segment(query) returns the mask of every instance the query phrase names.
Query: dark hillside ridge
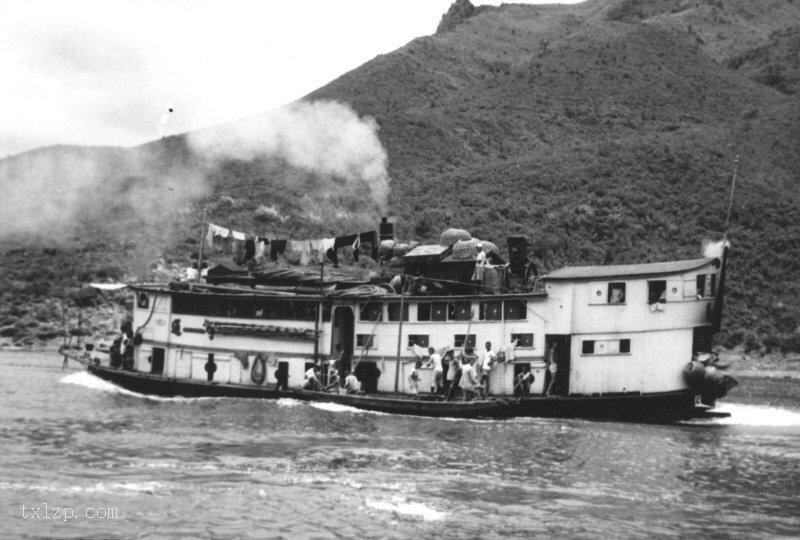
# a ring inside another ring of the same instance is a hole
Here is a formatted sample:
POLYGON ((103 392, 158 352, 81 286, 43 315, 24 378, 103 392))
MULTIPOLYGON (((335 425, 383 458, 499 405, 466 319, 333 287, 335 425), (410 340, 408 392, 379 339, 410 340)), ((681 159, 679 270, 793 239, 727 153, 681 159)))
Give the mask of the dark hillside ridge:
MULTIPOLYGON (((800 105, 796 98, 800 57, 795 53, 800 39, 800 2, 771 0, 679 1, 591 0, 575 5, 504 5, 498 8, 475 7, 460 0, 445 14, 435 35, 419 39, 352 70, 303 99, 340 101, 377 120, 392 176, 389 208, 401 237, 433 242, 446 227, 460 227, 502 246, 508 234, 524 234, 530 239, 540 269, 553 269, 562 265, 643 262, 699 257, 702 239, 719 239, 723 233, 735 158, 739 154, 737 189, 728 233, 733 246, 722 343, 750 349, 800 351, 797 322, 800 318, 800 228, 796 213, 800 196, 800 105)), ((301 196, 290 187, 314 185, 314 177, 272 157, 214 163, 194 154, 181 136, 122 152, 149 156, 146 160, 97 154, 111 178, 137 177, 160 186, 182 169, 203 183, 199 204, 183 198, 157 235, 134 213, 112 225, 99 214, 80 228, 79 245, 90 232, 105 237, 107 255, 118 269, 126 269, 133 254, 164 252, 168 258, 185 259, 196 247, 203 205, 212 221, 246 230, 315 235, 331 233, 337 224, 301 219, 301 196), (279 207, 286 221, 269 221, 256 211, 262 205, 279 207), (141 232, 130 238, 130 223, 141 232)))

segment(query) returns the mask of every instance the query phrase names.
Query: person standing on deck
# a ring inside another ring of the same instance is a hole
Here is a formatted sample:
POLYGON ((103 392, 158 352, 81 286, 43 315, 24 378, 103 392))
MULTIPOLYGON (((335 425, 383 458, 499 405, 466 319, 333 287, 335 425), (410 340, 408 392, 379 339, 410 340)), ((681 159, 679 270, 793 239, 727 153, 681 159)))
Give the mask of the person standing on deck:
POLYGON ((463 400, 465 401, 473 399, 478 382, 474 366, 475 362, 475 358, 472 354, 472 349, 468 347, 465 352, 464 362, 462 365, 462 373, 460 382, 460 386, 463 392, 463 400))
POLYGON ((446 399, 449 400, 455 396, 458 389, 461 375, 461 363, 459 359, 453 356, 452 355, 449 365, 447 376, 449 386, 446 395, 446 399))
POLYGON ((433 382, 431 386, 431 392, 439 394, 445 384, 443 380, 444 376, 441 355, 435 352, 433 346, 428 348, 429 358, 428 367, 433 367, 433 382))
POLYGON ((547 364, 547 374, 549 377, 549 383, 546 388, 546 395, 551 397, 553 389, 556 385, 558 370, 558 344, 554 342, 551 347, 548 353, 547 364))
POLYGON ((485 344, 486 350, 483 357, 482 366, 482 370, 480 378, 480 383, 485 396, 489 394, 489 378, 492 368, 495 363, 498 355, 493 351, 491 342, 487 341, 485 344))
POLYGON ((410 393, 414 395, 418 394, 419 376, 417 369, 421 367, 421 362, 417 361, 408 377, 409 383, 409 387, 410 393))
POLYGON ((479 284, 483 284, 484 276, 484 271, 487 263, 486 259, 486 255, 483 250, 483 246, 480 242, 476 246, 478 251, 475 260, 475 270, 473 276, 473 280, 478 282, 479 284))

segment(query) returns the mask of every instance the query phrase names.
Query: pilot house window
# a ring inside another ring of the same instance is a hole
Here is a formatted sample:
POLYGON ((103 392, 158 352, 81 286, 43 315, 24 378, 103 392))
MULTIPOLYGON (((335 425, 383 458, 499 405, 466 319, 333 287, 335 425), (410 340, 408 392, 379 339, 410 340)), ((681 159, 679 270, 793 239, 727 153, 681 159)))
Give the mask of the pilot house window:
POLYGON ((666 303, 667 291, 667 284, 666 280, 660 280, 656 281, 648 281, 648 287, 649 291, 648 296, 648 304, 666 303))
POLYGON ((608 284, 608 304, 621 304, 625 303, 625 282, 613 282, 608 284))
POLYGON ((697 276, 696 287, 698 296, 706 298, 715 296, 716 282, 716 274, 701 274, 697 276))

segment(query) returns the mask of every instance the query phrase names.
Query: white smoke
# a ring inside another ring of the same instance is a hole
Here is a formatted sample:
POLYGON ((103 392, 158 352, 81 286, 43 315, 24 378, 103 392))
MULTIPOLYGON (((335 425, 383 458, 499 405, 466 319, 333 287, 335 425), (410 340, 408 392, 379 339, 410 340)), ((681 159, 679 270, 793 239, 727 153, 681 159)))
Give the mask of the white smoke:
POLYGON ((726 240, 714 241, 709 240, 705 239, 702 244, 702 253, 705 258, 722 258, 723 254, 725 248, 730 246, 730 242, 726 240))
POLYGON ((15 239, 30 235, 56 240, 60 240, 76 231, 82 223, 94 223, 105 229, 115 226, 117 219, 124 213, 146 223, 158 224, 164 229, 165 217, 171 218, 177 211, 205 194, 207 189, 201 176, 179 165, 165 169, 154 166, 152 154, 136 149, 74 147, 52 147, 38 150, 0 161, 0 186, 4 190, 0 200, 0 240, 15 239))
POLYGON ((324 101, 304 102, 300 101, 257 116, 247 118, 224 126, 206 129, 190 135, 190 144, 202 155, 218 159, 234 158, 247 160, 262 156, 280 158, 292 166, 330 178, 343 186, 347 193, 366 185, 370 192, 362 195, 370 196, 380 209, 385 208, 389 190, 388 158, 378 136, 379 126, 373 117, 361 117, 349 106, 338 102, 324 101))

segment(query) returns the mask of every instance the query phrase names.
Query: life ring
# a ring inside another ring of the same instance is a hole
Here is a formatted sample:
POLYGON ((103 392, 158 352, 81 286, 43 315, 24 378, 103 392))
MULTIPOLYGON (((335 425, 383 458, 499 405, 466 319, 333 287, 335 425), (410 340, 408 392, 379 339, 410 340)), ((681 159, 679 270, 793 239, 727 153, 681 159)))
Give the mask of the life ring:
POLYGON ((266 368, 266 360, 263 355, 259 354, 255 357, 251 370, 251 379, 255 384, 260 385, 265 381, 267 371, 266 368))

